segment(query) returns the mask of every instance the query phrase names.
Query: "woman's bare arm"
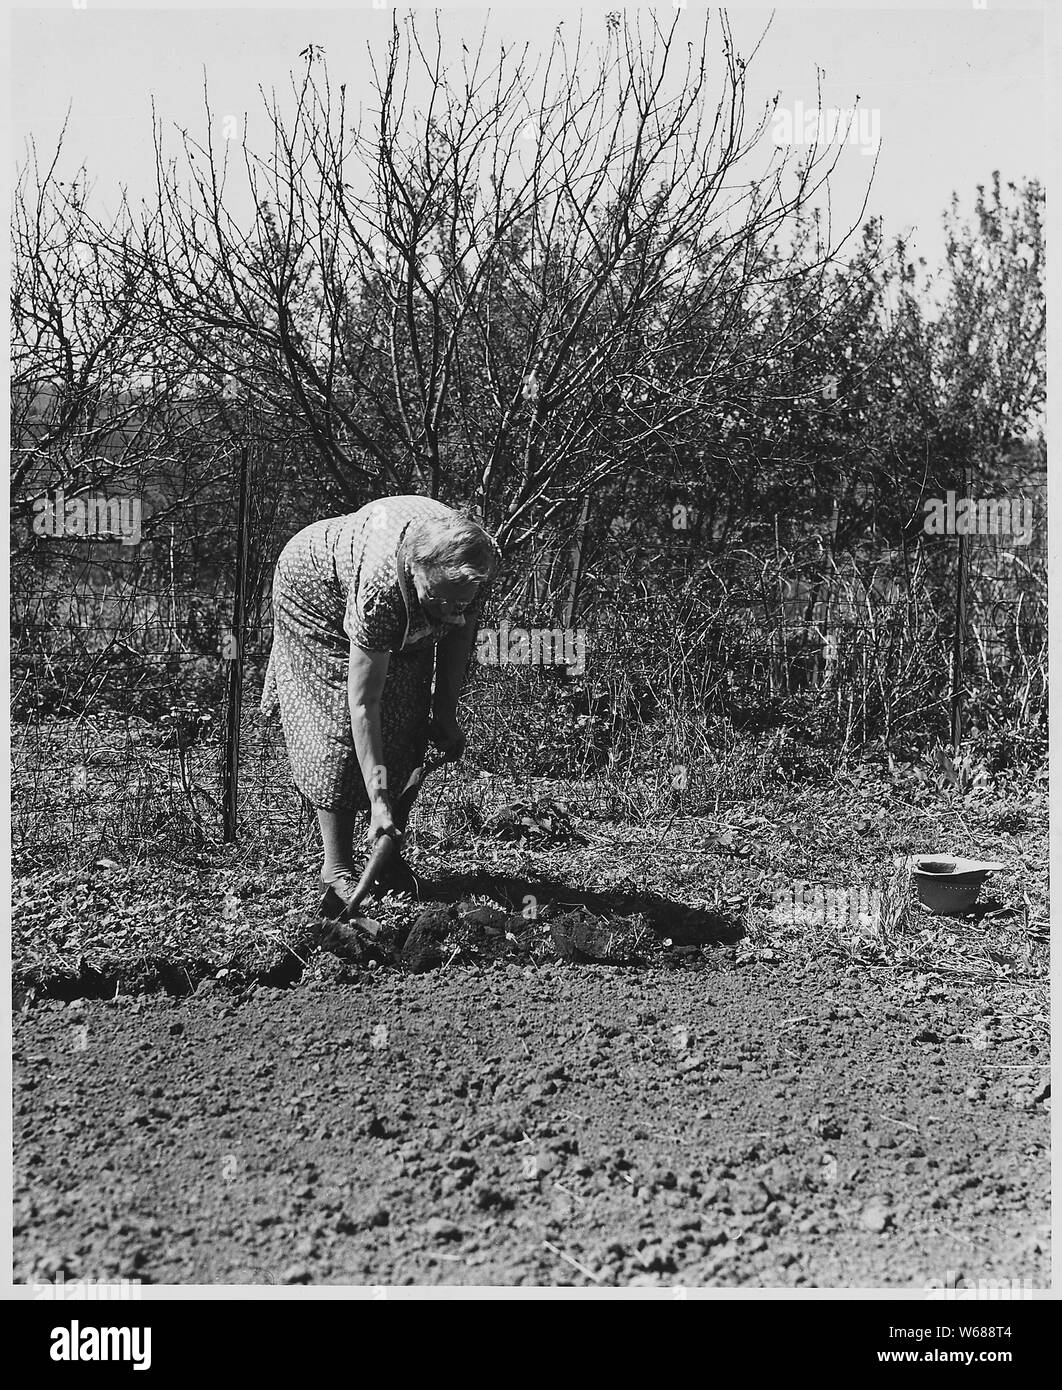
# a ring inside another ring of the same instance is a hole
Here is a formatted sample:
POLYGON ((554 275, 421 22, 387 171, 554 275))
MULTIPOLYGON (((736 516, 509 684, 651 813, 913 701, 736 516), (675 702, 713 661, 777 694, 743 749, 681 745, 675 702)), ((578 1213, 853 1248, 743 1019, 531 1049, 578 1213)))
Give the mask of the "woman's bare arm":
POLYGON ((380 713, 381 699, 390 659, 390 653, 369 651, 352 645, 348 670, 348 700, 354 745, 370 802, 369 840, 374 840, 382 833, 391 833, 395 830, 391 809, 391 789, 388 784, 384 755, 380 713))

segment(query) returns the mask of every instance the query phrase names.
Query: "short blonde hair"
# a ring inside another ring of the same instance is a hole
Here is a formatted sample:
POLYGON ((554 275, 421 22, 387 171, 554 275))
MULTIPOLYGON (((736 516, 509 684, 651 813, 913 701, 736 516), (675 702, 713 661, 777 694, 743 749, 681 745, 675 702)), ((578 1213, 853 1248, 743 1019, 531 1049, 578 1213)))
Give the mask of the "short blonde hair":
POLYGON ((499 558, 496 543, 479 524, 457 513, 446 517, 421 519, 412 523, 405 538, 406 552, 409 561, 423 569, 442 574, 448 581, 456 583, 482 582, 492 577, 499 558))

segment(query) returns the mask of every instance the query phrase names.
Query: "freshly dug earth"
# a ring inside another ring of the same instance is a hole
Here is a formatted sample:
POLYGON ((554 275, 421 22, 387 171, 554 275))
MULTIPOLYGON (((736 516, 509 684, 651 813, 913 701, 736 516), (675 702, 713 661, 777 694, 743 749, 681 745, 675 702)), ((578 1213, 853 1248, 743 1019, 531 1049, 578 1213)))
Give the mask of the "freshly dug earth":
MULTIPOLYGON (((28 999, 14 1022, 15 1279, 133 1279, 156 1284, 244 1283, 908 1287, 1022 1279, 1030 1289, 1048 1285, 1049 1102, 1043 989, 1013 980, 964 982, 817 954, 813 944, 773 965, 722 945, 687 961, 637 966, 501 959, 481 966, 432 960, 433 969, 348 969, 321 952, 292 990, 254 985, 237 996, 212 979, 186 998, 28 999)), ((577 959, 589 939, 573 929, 563 940, 577 959)))
MULTIPOLYGON (((585 964, 642 964, 665 953, 677 960, 674 938, 663 936, 644 915, 595 914, 582 907, 566 912, 551 906, 533 919, 497 906, 467 901, 453 905, 442 903, 406 907, 387 923, 376 922, 375 934, 341 922, 307 926, 293 953, 299 958, 322 946, 344 964, 359 967, 375 963, 423 974, 460 960, 464 963, 487 964, 505 958, 537 966, 556 959, 585 964)), ((699 959, 701 946, 740 939, 744 931, 739 918, 716 913, 690 912, 682 925, 692 940, 691 950, 699 959)))

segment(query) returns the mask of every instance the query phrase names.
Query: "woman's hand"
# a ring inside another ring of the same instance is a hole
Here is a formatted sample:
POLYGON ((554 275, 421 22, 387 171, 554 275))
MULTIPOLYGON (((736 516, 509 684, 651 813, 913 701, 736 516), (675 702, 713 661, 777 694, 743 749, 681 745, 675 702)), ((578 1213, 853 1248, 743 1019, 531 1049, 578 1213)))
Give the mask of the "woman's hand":
POLYGON ((372 804, 366 837, 370 850, 374 847, 382 835, 391 835, 397 843, 401 841, 402 837, 394 822, 389 802, 377 800, 372 804))
POLYGON ((463 756, 467 741, 464 733, 457 721, 456 716, 452 715, 435 713, 429 722, 428 731, 430 740, 439 750, 447 761, 456 761, 463 756))

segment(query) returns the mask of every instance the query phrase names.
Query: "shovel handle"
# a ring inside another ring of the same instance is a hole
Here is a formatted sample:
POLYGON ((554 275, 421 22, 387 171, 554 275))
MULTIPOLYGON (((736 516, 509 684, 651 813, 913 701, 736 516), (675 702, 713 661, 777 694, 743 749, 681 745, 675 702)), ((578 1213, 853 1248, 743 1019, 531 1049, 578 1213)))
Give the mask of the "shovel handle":
POLYGON ((396 844, 394 837, 388 833, 378 838, 352 897, 346 907, 344 916, 350 918, 367 895, 376 879, 386 864, 395 852, 396 844))
MULTIPOLYGON (((378 837, 354 893, 345 910, 344 917, 349 920, 353 917, 361 903, 368 894, 377 878, 396 851, 397 841, 394 835, 386 833, 378 837)), ((449 760, 442 756, 423 762, 411 775, 399 799, 399 803, 416 793, 424 776, 444 765, 449 760)))
POLYGON ((445 765, 449 760, 444 757, 440 756, 433 759, 426 760, 413 771, 409 778, 398 799, 398 805, 411 801, 416 795, 425 776, 445 765))
POLYGON ((433 758, 424 760, 422 764, 413 772, 404 790, 408 790, 412 786, 419 785, 425 776, 447 765, 451 760, 440 754, 433 758))

